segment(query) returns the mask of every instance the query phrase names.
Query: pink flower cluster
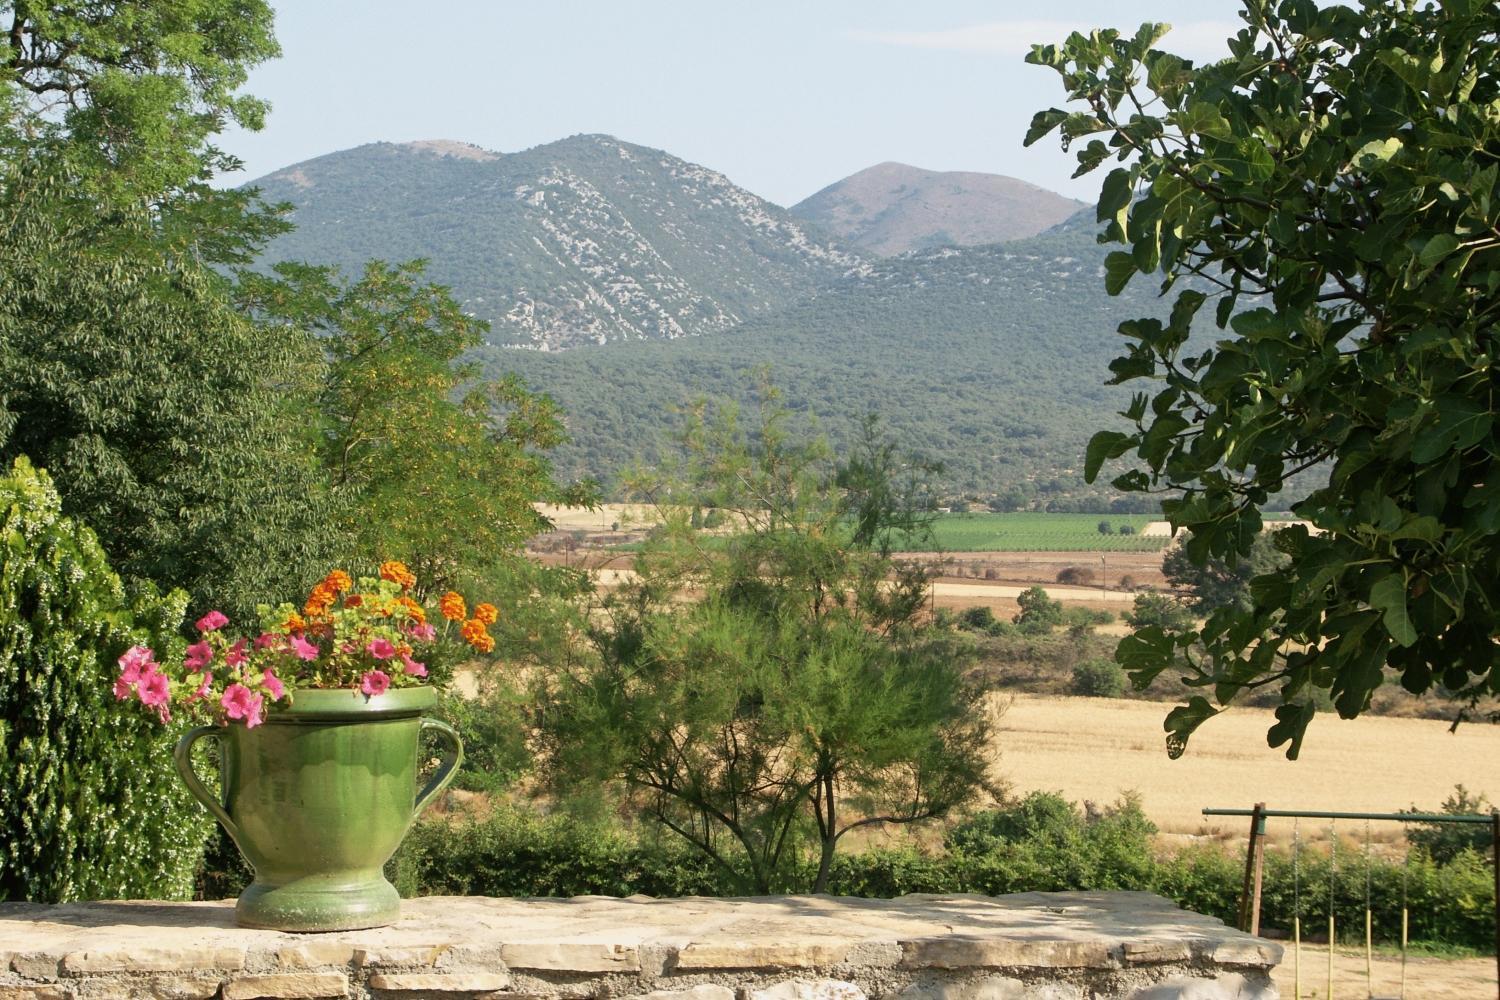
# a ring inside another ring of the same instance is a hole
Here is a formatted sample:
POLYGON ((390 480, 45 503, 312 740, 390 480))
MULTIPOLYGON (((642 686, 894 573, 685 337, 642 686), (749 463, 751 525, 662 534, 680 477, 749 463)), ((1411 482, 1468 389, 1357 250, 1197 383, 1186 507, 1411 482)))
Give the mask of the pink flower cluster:
POLYGON ((156 710, 160 720, 164 723, 170 720, 170 680, 161 670, 161 666, 155 661, 153 651, 146 646, 133 646, 117 660, 122 672, 113 685, 114 694, 118 700, 128 699, 133 692, 142 704, 156 710))
POLYGON ((482 628, 497 618, 493 605, 476 604, 474 621, 464 620, 463 598, 454 592, 444 594, 436 609, 429 609, 414 596, 415 577, 399 562, 382 563, 378 578, 352 579, 344 570, 333 570, 314 588, 301 609, 289 603, 259 608, 259 629, 244 636, 232 634, 226 614, 212 609, 195 621, 196 633, 179 656, 163 657, 165 665, 148 646, 134 646, 119 659, 120 673, 113 687, 118 699, 139 701, 165 722, 177 713, 224 723, 241 722, 251 729, 263 723, 276 703, 292 697, 290 688, 355 689, 368 698, 379 698, 389 691, 430 682, 427 661, 461 639, 478 650, 468 631, 478 629, 492 650, 494 642, 482 628), (442 614, 441 631, 427 619, 442 614))
MULTIPOLYGON (((214 689, 213 664, 218 657, 232 678, 216 700, 224 719, 244 722, 249 729, 263 722, 267 696, 273 702, 285 698, 285 687, 272 668, 264 668, 253 683, 260 691, 253 690, 245 682, 244 669, 250 662, 249 642, 242 637, 231 643, 218 633, 229 621, 224 614, 215 610, 207 613, 195 623, 200 635, 200 640, 187 646, 183 656, 182 679, 176 683, 183 702, 189 704, 213 700, 214 689)), ((117 699, 126 701, 133 693, 142 704, 154 709, 163 723, 170 720, 174 683, 149 647, 136 645, 118 659, 121 671, 112 688, 117 699)), ((264 639, 281 639, 286 637, 263 635, 255 641, 257 648, 265 648, 264 639)))

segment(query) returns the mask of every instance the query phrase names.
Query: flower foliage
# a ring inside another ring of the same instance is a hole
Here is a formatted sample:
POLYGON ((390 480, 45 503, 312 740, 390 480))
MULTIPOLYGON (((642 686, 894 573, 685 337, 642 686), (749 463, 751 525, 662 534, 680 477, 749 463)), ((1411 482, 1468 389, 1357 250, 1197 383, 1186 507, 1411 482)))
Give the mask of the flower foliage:
POLYGON ((402 562, 388 561, 380 565, 378 577, 354 579, 342 569, 333 569, 315 586, 300 609, 289 603, 260 607, 261 629, 255 637, 229 635, 227 616, 212 610, 195 622, 196 639, 178 656, 159 663, 155 650, 136 644, 119 657, 113 695, 121 701, 134 699, 165 723, 172 719, 173 708, 191 717, 220 723, 241 722, 252 728, 260 724, 274 703, 293 700, 295 688, 355 688, 371 698, 390 690, 429 682, 428 658, 461 640, 474 651, 490 654, 496 645, 486 626, 498 620, 498 610, 491 604, 477 604, 474 618, 466 618, 463 596, 449 591, 437 601, 444 623, 441 629, 428 621, 428 608, 412 595, 418 579, 402 562))

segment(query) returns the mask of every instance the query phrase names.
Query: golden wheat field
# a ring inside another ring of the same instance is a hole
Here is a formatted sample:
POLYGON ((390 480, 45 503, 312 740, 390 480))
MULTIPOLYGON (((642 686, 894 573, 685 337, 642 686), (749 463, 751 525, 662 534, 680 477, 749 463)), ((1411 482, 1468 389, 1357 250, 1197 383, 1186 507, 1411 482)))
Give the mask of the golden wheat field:
MULTIPOLYGON (((1169 704, 1088 698, 1048 698, 1019 695, 999 700, 997 773, 1016 791, 1055 790, 1076 801, 1112 802, 1129 789, 1140 793, 1145 811, 1165 834, 1244 837, 1249 821, 1236 818, 1207 820, 1200 813, 1205 806, 1250 808, 1259 800, 1276 809, 1391 812, 1415 806, 1435 811, 1457 783, 1500 802, 1500 726, 1469 722, 1451 734, 1444 722, 1371 716, 1348 721, 1320 714, 1310 726, 1299 760, 1291 761, 1266 745, 1265 732, 1274 720, 1268 710, 1234 709, 1205 723, 1192 739, 1185 755, 1174 762, 1165 756, 1163 723, 1169 704)), ((1400 837, 1397 824, 1377 824, 1372 839, 1389 841, 1400 837)), ((1327 833, 1327 825, 1303 821, 1300 835, 1317 840, 1327 833)), ((1290 837, 1291 820, 1276 820, 1268 832, 1277 840, 1290 837)), ((1344 825, 1340 836, 1365 833, 1361 823, 1344 825)))

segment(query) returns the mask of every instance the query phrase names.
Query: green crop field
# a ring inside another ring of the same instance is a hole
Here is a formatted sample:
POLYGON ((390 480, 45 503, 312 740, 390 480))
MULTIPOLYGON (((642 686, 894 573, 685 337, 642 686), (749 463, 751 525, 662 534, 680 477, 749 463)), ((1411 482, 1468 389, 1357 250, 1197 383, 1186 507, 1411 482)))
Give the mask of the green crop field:
MULTIPOLYGON (((1166 537, 1142 537, 1139 533, 1148 523, 1161 518, 1145 515, 1055 514, 1050 513, 1021 512, 1017 513, 961 513, 938 515, 933 528, 938 547, 946 551, 1071 551, 1146 552, 1163 550, 1171 540, 1166 537), (1100 522, 1108 522, 1111 533, 1100 533, 1100 522), (1121 526, 1129 527, 1134 533, 1120 534, 1121 526)), ((924 547, 924 542, 915 541, 897 547, 908 550, 924 547)))

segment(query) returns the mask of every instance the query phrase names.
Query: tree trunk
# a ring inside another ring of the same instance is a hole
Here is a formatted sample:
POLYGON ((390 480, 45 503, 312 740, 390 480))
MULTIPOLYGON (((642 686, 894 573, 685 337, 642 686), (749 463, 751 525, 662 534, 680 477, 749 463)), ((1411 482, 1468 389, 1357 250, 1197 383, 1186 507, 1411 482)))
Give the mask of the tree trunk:
POLYGON ((817 875, 812 891, 816 894, 826 893, 837 840, 837 829, 832 774, 825 774, 822 780, 824 797, 826 802, 826 822, 820 824, 820 861, 817 875))

